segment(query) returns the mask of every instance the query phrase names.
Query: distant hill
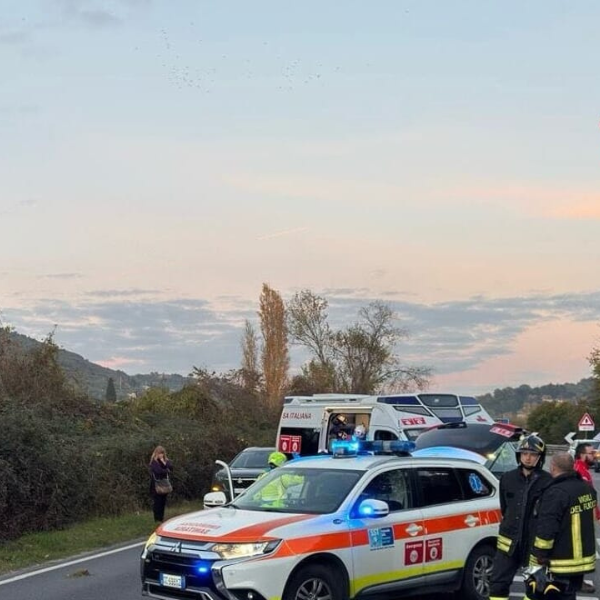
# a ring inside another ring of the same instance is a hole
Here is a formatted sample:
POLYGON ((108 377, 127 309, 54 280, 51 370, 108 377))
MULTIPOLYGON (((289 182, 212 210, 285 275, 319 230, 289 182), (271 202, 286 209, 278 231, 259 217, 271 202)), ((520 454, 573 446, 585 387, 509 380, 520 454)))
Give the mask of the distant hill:
MULTIPOLYGON (((107 386, 109 378, 113 379, 117 394, 117 399, 125 399, 131 393, 139 394, 150 387, 163 387, 171 391, 178 391, 193 379, 177 374, 166 374, 156 373, 129 375, 120 370, 112 370, 89 361, 80 355, 60 348, 58 354, 58 361, 70 382, 76 387, 91 397, 98 400, 105 400, 107 386)), ((42 343, 29 337, 12 331, 10 337, 26 351, 31 350, 42 343)))
POLYGON ((590 397, 593 387, 593 377, 581 379, 578 383, 548 384, 537 387, 532 387, 528 385, 522 385, 516 388, 507 387, 479 396, 479 400, 492 417, 496 418, 504 416, 515 415, 544 401, 561 401, 576 402, 590 397))
MULTIPOLYGON (((194 379, 177 374, 165 374, 157 373, 129 375, 121 370, 113 370, 91 362, 80 355, 63 349, 59 349, 58 358, 61 366, 72 384, 93 398, 99 400, 105 400, 109 377, 113 379, 117 394, 117 399, 125 399, 131 393, 139 394, 151 387, 163 387, 171 391, 178 391, 194 379)), ((519 414, 525 408, 533 406, 546 400, 560 400, 576 402, 589 396, 592 390, 593 378, 585 378, 576 383, 550 384, 537 387, 532 387, 525 384, 515 388, 509 387, 493 390, 495 391, 477 397, 493 418, 519 414)), ((26 336, 13 332, 9 335, 27 351, 42 343, 26 336)))

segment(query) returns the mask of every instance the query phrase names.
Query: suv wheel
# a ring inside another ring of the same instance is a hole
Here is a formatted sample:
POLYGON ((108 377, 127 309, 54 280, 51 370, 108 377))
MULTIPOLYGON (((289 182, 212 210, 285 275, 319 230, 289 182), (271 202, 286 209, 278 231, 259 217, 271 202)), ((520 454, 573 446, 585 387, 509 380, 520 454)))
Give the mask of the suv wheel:
POLYGON ((464 600, 485 600, 489 598, 490 582, 495 551, 494 547, 488 544, 477 547, 472 551, 467 560, 464 571, 461 598, 464 600))
POLYGON ((290 580, 287 585, 283 596, 283 600, 345 600, 347 596, 344 590, 343 583, 343 577, 332 568, 314 564, 300 569, 290 580))

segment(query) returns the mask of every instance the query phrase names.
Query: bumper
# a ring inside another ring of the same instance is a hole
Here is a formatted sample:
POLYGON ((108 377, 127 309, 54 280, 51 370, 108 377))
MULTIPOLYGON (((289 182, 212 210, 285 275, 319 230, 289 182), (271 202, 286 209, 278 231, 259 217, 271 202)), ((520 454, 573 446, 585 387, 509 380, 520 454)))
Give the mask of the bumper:
POLYGON ((163 600, 266 600, 282 596, 287 577, 296 562, 295 557, 280 558, 260 557, 230 561, 205 559, 198 555, 172 552, 151 548, 142 555, 140 567, 142 584, 142 595, 163 600), (170 579, 169 585, 163 583, 165 574, 170 579), (173 579, 179 583, 179 587, 173 586, 173 579))

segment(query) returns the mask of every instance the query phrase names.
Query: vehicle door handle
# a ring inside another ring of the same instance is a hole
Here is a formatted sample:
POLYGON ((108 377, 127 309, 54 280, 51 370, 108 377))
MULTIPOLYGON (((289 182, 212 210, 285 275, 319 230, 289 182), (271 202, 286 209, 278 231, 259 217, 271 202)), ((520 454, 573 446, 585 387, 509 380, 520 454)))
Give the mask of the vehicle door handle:
POLYGON ((415 523, 411 523, 406 529, 406 531, 409 535, 414 536, 421 532, 423 530, 423 526, 418 525, 415 523))
POLYGON ((480 521, 479 517, 477 517, 473 515, 468 515, 465 519, 465 523, 467 526, 472 527, 476 526, 479 522, 480 521))

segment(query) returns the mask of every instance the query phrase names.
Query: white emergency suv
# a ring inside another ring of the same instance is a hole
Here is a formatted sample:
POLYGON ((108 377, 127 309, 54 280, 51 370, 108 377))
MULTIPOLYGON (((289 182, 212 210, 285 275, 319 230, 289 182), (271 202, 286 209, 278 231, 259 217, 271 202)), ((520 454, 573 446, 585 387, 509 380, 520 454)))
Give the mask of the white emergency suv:
MULTIPOLYGON (((148 540, 141 556, 142 594, 160 599, 239 600, 351 600, 379 594, 410 594, 460 590, 461 600, 484 600, 487 596, 499 520, 498 481, 482 464, 459 458, 422 458, 369 453, 361 455, 356 441, 333 444, 333 454, 296 459, 268 473, 228 505, 176 517, 160 525, 148 540)), ((384 445, 400 444, 403 451, 411 442, 372 442, 371 453, 384 445)))
POLYGON ((365 440, 414 440, 426 429, 445 423, 458 422, 468 422, 490 424, 494 422, 491 417, 474 397, 445 393, 412 393, 375 396, 340 394, 316 394, 312 396, 291 396, 285 398, 279 425, 276 444, 277 449, 287 454, 312 455, 329 451, 331 442, 342 437, 352 437, 357 427, 366 430, 365 440))

